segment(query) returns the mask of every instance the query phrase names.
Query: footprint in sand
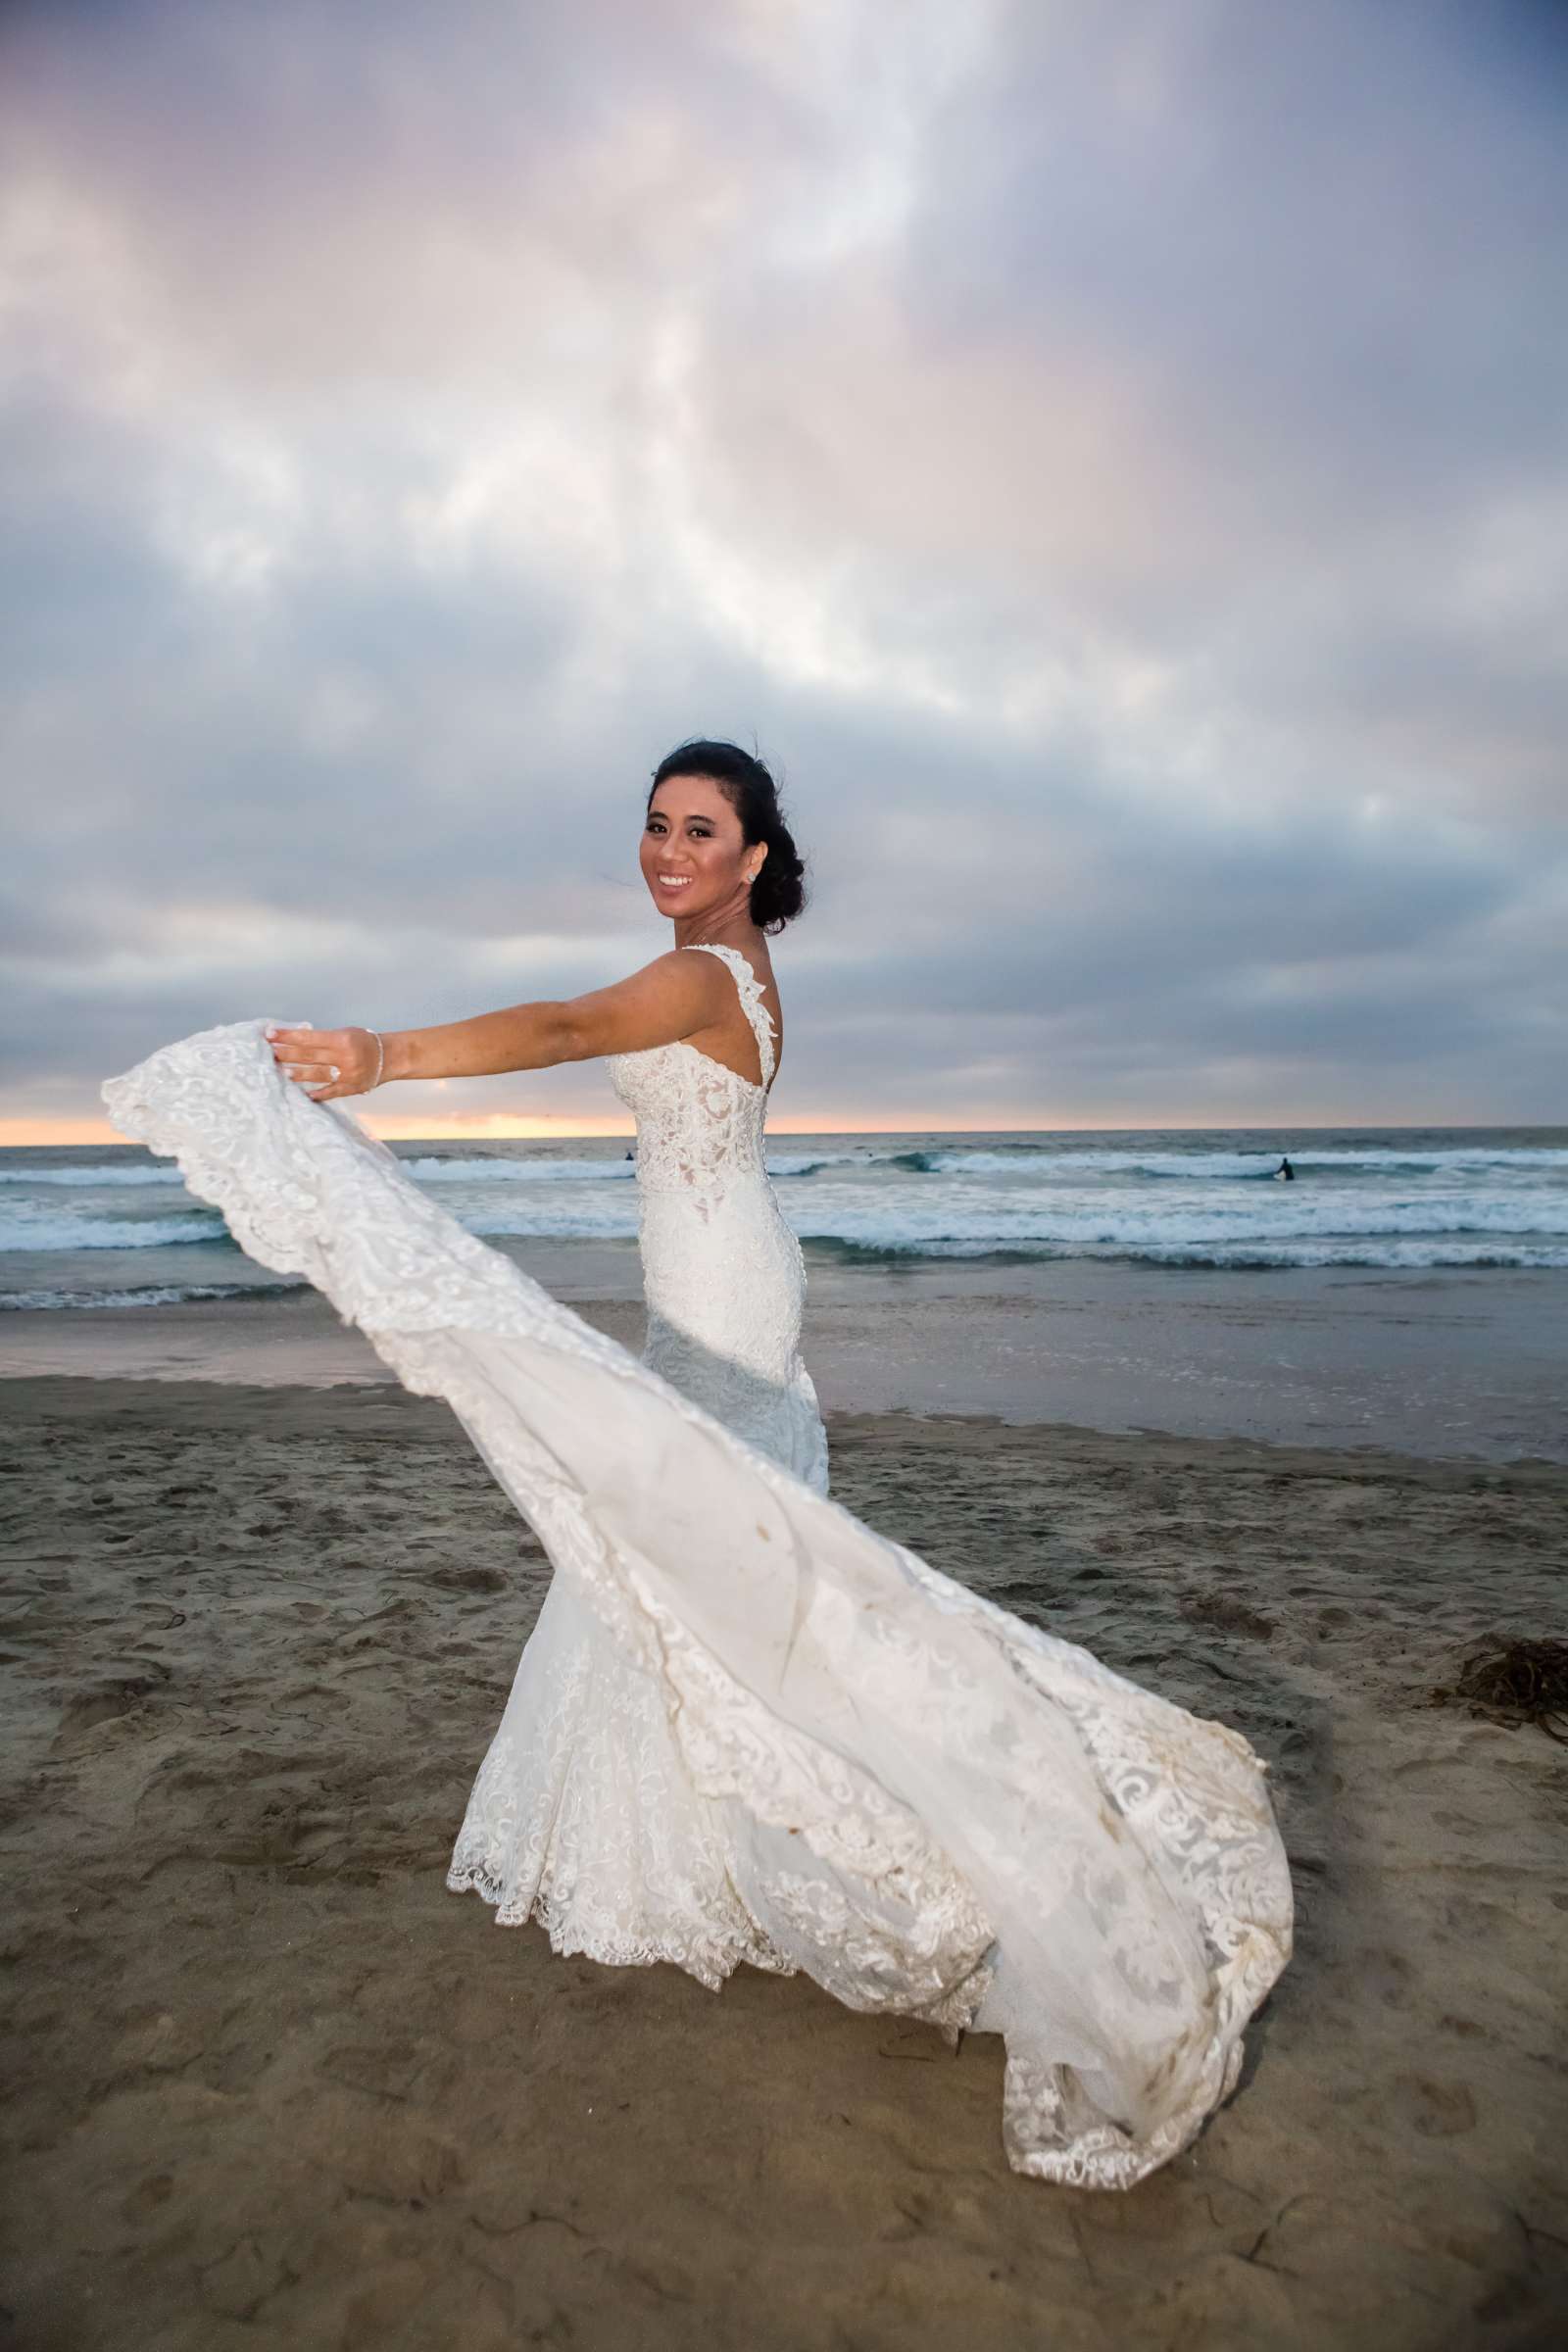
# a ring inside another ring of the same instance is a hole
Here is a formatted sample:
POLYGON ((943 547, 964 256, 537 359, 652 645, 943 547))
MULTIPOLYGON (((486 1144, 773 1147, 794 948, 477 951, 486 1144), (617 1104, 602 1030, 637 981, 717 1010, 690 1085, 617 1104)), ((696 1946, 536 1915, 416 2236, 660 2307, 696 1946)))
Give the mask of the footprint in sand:
POLYGON ((1397 2077, 1391 2087, 1390 2103, 1396 2113, 1403 2117, 1417 2132, 1432 2137, 1454 2136, 1474 2130, 1478 2118, 1472 2093, 1463 2083, 1442 2082, 1414 2075, 1397 2077))

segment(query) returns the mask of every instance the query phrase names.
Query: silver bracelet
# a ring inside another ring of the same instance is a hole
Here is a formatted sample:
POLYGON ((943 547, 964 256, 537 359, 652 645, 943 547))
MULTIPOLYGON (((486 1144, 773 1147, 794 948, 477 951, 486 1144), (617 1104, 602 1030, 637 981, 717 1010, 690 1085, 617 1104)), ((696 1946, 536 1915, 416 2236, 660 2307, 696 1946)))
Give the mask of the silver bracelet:
POLYGON ((379 1033, 371 1031, 368 1032, 375 1038, 378 1049, 378 1064, 376 1074, 367 1091, 372 1091, 380 1085, 384 1063, 384 1043, 379 1033))

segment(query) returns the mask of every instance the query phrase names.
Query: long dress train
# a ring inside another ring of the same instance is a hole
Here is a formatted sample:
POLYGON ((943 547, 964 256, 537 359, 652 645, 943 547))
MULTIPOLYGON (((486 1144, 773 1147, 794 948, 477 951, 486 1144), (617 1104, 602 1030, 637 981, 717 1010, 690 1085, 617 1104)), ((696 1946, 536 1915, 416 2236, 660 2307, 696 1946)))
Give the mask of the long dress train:
POLYGON ((715 1988, 737 1962, 808 1975, 848 2005, 1005 2035, 1003 2144, 1015 2171, 1073 2184, 1125 2189, 1186 2146, 1240 2074, 1244 2028, 1290 1958, 1292 1886, 1259 1757, 1231 1727, 1192 1715, 947 1578, 830 1500, 820 1416, 797 1348, 804 1270, 761 1160, 771 1046, 758 981, 738 950, 715 949, 731 964, 763 1057, 760 1089, 683 1043, 614 1059, 611 1078, 637 1114, 639 1208, 650 1316, 644 1360, 595 1330, 430 1200, 341 1103, 316 1103, 276 1066, 260 1019, 211 1029, 162 1049, 101 1090, 116 1128, 177 1161, 190 1192, 221 1208, 236 1242, 268 1267, 308 1276, 415 1393, 445 1396, 557 1570, 466 1815, 447 1883, 484 1893, 503 1921, 538 1916, 558 1947, 619 1963, 671 1959, 715 1988))

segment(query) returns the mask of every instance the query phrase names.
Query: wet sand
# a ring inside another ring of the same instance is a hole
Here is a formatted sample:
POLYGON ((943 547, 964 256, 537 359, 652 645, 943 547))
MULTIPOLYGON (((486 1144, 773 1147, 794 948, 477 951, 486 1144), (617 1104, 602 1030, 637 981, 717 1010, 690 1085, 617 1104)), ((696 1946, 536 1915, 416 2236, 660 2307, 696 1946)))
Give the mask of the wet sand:
POLYGON ((1568 1748, 1431 1701, 1480 1635, 1564 1636, 1568 1470, 904 1414, 831 1413, 835 1495, 928 1559, 1197 1710, 1235 1723, 1269 1760, 1298 1903, 1296 1958, 1250 2031, 1242 2085, 1187 2153, 1125 2196, 1061 2190, 1010 2175, 1000 2142, 1002 2043, 851 2015, 808 1983, 741 1971, 716 1996, 670 1968, 612 1970, 566 1958, 442 1885, 450 1846, 549 1571, 446 1407, 375 1384, 322 1389, 39 1377, 1 1383, 7 1862, 2 2341, 49 2352, 413 2346, 878 2352, 916 2346, 1100 2348, 1544 2346, 1568 2337, 1568 1748))
MULTIPOLYGON (((1337 1447, 1383 1446, 1421 1457, 1568 1460, 1568 1270, 1277 1268, 1233 1270, 1079 1260, 1022 1262, 926 1258, 871 1263, 808 1244, 808 1286, 802 1345, 825 1411, 957 1413, 1130 1433, 1145 1431, 1337 1447)), ((318 1386, 394 1379, 364 1338, 314 1289, 276 1289, 269 1296, 78 1311, 12 1310, 0 1313, 0 1379, 54 1374, 318 1386)), ((642 1273, 635 1243, 533 1240, 493 1244, 549 1292, 636 1352, 643 1344, 642 1273)))

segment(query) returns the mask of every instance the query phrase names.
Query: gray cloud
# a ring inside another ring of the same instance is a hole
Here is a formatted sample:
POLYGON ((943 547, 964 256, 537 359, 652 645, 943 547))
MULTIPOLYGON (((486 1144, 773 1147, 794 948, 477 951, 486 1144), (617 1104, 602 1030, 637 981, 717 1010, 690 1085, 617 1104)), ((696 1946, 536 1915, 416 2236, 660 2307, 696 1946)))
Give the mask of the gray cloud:
MULTIPOLYGON (((891 61, 872 9, 801 13, 613 5, 506 20, 479 8, 145 5, 11 11, 3 40, 1 261, 9 295, 0 465, 0 738, 9 784, 0 1117, 94 1115, 97 1079, 175 1033, 256 1011, 401 1026, 600 984, 664 944, 635 870, 642 780, 669 743, 696 731, 759 737, 812 856, 813 907, 777 949, 788 1025, 779 1122, 1561 1118, 1568 367, 1561 47, 1544 9, 1288 12, 1228 4, 914 10, 891 61)), ((398 1100, 397 1110, 613 1109, 601 1071, 576 1069, 398 1100)))

